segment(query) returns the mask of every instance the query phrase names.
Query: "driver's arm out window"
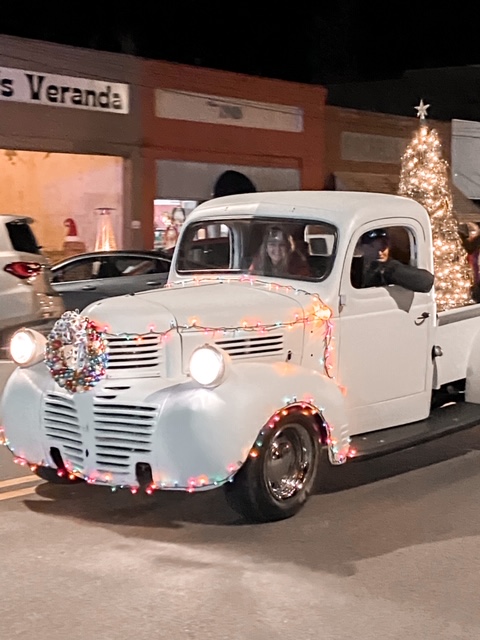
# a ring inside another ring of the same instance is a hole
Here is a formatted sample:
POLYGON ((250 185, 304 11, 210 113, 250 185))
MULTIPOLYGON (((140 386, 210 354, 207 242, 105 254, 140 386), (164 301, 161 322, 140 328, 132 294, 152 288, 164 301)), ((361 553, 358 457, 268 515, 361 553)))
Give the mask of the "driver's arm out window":
MULTIPOLYGON (((373 232, 378 230, 372 229, 360 237, 356 245, 351 265, 350 273, 351 283, 354 288, 363 288, 376 285, 365 285, 365 275, 369 269, 378 257, 378 249, 368 236, 370 234, 374 236, 373 232)), ((413 238, 410 231, 404 227, 400 226, 389 226, 381 229, 385 234, 388 239, 388 253, 389 259, 393 259, 405 264, 411 264, 411 248, 413 245, 413 238)))

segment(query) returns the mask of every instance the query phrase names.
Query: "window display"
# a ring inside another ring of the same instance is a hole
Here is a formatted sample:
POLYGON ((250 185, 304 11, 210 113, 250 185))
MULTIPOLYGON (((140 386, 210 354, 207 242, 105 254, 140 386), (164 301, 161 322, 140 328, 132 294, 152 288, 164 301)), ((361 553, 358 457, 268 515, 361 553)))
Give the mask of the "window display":
POLYGON ((200 202, 191 200, 157 199, 154 202, 154 249, 174 250, 180 231, 187 216, 200 202))

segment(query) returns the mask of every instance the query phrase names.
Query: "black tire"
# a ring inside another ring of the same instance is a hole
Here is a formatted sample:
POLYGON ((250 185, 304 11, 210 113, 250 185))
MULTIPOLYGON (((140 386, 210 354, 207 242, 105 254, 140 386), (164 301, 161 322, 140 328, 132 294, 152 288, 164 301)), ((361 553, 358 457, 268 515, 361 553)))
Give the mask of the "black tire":
POLYGON ((61 476, 58 475, 58 469, 48 467, 38 466, 34 472, 37 476, 46 481, 52 484, 59 484, 63 485, 70 484, 74 484, 84 482, 81 478, 76 478, 70 479, 67 471, 65 471, 65 474, 61 476))
POLYGON ((224 486, 227 501, 230 507, 250 522, 270 522, 288 518, 296 514, 303 506, 315 487, 320 457, 319 431, 312 419, 307 417, 300 412, 294 412, 277 422, 273 428, 265 427, 260 436, 261 446, 254 446, 254 456, 250 456, 231 481, 224 486))

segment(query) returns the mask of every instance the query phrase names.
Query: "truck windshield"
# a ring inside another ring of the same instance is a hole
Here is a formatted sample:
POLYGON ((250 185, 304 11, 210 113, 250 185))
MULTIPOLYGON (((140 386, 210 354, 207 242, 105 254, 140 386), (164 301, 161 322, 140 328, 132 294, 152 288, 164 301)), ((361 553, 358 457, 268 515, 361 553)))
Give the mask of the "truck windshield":
POLYGON ((184 231, 178 251, 176 269, 178 273, 218 272, 245 273, 262 276, 267 276, 316 281, 325 279, 331 271, 335 257, 337 241, 337 229, 329 223, 309 220, 295 220, 269 217, 267 218, 232 218, 194 222, 190 223, 184 231))

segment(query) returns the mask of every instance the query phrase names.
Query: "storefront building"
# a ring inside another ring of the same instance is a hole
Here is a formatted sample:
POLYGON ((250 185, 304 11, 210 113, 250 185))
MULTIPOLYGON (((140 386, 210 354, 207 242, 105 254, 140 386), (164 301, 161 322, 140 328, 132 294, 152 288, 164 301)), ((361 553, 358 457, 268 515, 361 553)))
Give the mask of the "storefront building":
POLYGON ((323 88, 156 61, 0 35, 0 182, 2 190, 0 212, 25 214, 35 219, 35 231, 46 253, 54 260, 69 254, 103 248, 149 248, 163 245, 166 226, 179 227, 190 210, 199 202, 223 194, 242 191, 322 188, 325 180, 325 154, 324 121, 325 92, 323 88), (111 239, 102 245, 98 238, 111 239))
POLYGON ((134 202, 130 195, 131 159, 138 153, 140 126, 138 93, 134 88, 139 64, 134 58, 0 35, 0 181, 1 187, 0 212, 30 215, 35 221, 35 232, 46 253, 55 260, 66 254, 95 248, 99 229, 108 219, 114 244, 119 247, 141 242, 141 234, 136 237, 130 221, 136 218, 134 202))
MULTIPOLYGON (((0 35, 0 213, 19 213, 34 218, 36 234, 46 253, 56 260, 70 254, 102 248, 153 248, 173 241, 186 216, 199 202, 225 194, 252 191, 315 189, 364 190, 397 193, 402 154, 419 122, 416 118, 326 106, 327 93, 323 87, 262 78, 0 35)), ((445 160, 459 167, 452 187, 455 211, 459 219, 480 221, 480 209, 464 194, 463 173, 471 180, 472 169, 465 170, 464 156, 475 154, 462 146, 459 134, 452 152, 452 123, 429 121, 440 133, 445 160)))
POLYGON ((325 178, 324 155, 324 119, 325 89, 318 87, 155 61, 143 61, 144 87, 142 98, 144 142, 143 152, 144 208, 147 212, 151 202, 155 202, 154 218, 144 220, 144 244, 149 245, 152 237, 161 243, 162 231, 169 222, 169 211, 182 209, 186 214, 200 202, 218 196, 247 191, 321 189, 325 178))
MULTIPOLYGON (((402 156, 419 124, 418 118, 370 112, 327 105, 326 110, 326 188, 347 191, 365 191, 397 194, 399 185, 402 156)), ((437 130, 441 140, 443 156, 451 169, 452 177, 451 185, 454 213, 460 222, 480 221, 480 208, 470 199, 471 195, 467 192, 457 176, 455 165, 461 166, 462 158, 466 158, 465 149, 456 144, 456 157, 452 150, 452 143, 455 139, 452 135, 452 123, 428 119, 428 125, 437 130)))

